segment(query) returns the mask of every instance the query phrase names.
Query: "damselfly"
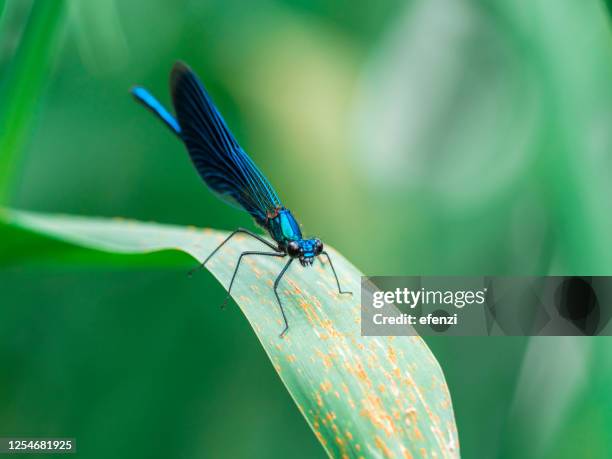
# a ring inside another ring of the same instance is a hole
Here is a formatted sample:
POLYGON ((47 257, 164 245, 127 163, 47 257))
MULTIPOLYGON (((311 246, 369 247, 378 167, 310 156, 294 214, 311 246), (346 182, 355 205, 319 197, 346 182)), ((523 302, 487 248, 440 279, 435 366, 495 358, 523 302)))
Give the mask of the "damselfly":
POLYGON ((278 291, 279 283, 294 260, 298 260, 303 267, 312 266, 315 257, 324 256, 328 261, 340 294, 352 294, 342 290, 333 264, 321 241, 317 238, 304 239, 299 225, 291 211, 283 206, 274 189, 244 150, 239 146, 200 80, 187 65, 179 62, 175 64, 170 76, 170 87, 176 118, 167 109, 143 87, 134 87, 131 91, 135 99, 155 114, 184 143, 194 165, 204 182, 224 201, 249 213, 258 225, 268 232, 274 243, 244 228, 240 228, 231 233, 204 261, 197 269, 203 267, 235 234, 244 233, 258 240, 273 251, 247 251, 240 254, 228 288, 228 298, 243 257, 259 255, 289 259, 275 279, 273 288, 284 322, 282 336, 288 331, 288 323, 278 291))

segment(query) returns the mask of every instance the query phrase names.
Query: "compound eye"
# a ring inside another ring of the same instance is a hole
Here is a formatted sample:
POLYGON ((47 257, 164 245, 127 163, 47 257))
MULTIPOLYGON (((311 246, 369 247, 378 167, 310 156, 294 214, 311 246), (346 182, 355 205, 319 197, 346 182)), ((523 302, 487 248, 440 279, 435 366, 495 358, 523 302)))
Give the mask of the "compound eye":
POLYGON ((297 257, 300 253, 300 249, 299 244, 295 241, 290 241, 287 245, 287 253, 292 257, 297 257))
POLYGON ((318 239, 316 239, 315 242, 315 254, 318 255, 323 251, 323 243, 318 239))

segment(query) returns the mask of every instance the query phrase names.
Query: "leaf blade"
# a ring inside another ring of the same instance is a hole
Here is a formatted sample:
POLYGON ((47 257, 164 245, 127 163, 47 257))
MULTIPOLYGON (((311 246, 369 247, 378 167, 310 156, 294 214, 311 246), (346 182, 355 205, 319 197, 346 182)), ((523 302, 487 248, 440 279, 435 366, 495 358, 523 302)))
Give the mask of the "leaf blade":
MULTIPOLYGON (((281 316, 271 287, 273 280, 285 262, 274 257, 246 258, 233 287, 233 296, 255 332, 277 372, 320 442, 331 457, 430 457, 459 458, 457 434, 450 396, 439 364, 420 337, 360 337, 360 313, 359 294, 361 273, 333 249, 328 248, 343 286, 354 292, 353 298, 338 295, 330 267, 319 265, 309 270, 294 265, 278 288, 291 328, 283 340, 278 336, 282 328, 281 316)), ((90 249, 122 254, 147 253, 169 250, 186 252, 201 262, 226 236, 224 232, 140 222, 38 214, 19 211, 7 211, 1 216, 6 225, 36 232, 51 238, 90 249)), ((226 289, 239 254, 244 250, 266 250, 262 243, 243 236, 237 236, 212 258, 207 267, 226 289)))

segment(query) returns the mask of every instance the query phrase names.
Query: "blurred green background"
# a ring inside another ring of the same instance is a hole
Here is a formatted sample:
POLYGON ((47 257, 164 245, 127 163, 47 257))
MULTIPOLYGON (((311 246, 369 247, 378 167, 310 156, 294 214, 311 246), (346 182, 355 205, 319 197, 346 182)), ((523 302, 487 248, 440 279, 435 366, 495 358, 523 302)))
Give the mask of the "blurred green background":
MULTIPOLYGON (((612 40, 608 2, 601 0, 443 0, 347 2, 287 0, 229 1, 0 0, 0 199, 9 206, 38 211, 124 217, 229 229, 252 225, 247 217, 221 203, 201 184, 180 142, 127 95, 132 84, 143 84, 168 104, 168 73, 177 58, 188 62, 204 81, 236 135, 307 230, 335 247, 368 275, 436 274, 445 275, 612 274, 612 40)), ((218 310, 225 292, 206 272, 188 280, 185 269, 44 266, 25 259, 20 265, 0 266, 0 435, 76 436, 81 457, 154 457, 311 458, 325 455, 296 409, 237 307, 218 310)), ((452 393, 463 458, 612 458, 612 341, 608 338, 427 338, 445 373, 452 393)))

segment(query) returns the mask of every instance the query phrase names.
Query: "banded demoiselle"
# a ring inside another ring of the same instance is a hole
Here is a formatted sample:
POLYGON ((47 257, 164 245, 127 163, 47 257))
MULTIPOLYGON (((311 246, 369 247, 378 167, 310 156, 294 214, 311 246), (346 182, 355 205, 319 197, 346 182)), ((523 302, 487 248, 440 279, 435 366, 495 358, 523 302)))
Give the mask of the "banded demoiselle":
POLYGON ((176 116, 172 115, 150 92, 139 86, 132 88, 131 92, 135 99, 151 111, 184 143, 194 165, 202 179, 213 192, 224 201, 249 213, 258 225, 267 231, 274 243, 244 228, 235 229, 198 267, 203 267, 235 234, 244 233, 258 240, 273 251, 247 251, 240 254, 228 287, 228 299, 241 262, 245 256, 269 256, 289 259, 275 279, 273 288, 284 322, 281 338, 287 331, 289 326, 278 290, 279 283, 295 259, 304 267, 312 266, 315 257, 324 256, 328 261, 340 294, 352 294, 341 289, 339 280, 331 259, 319 238, 304 238, 297 221, 289 209, 284 207, 273 187, 232 135, 225 122, 200 80, 186 64, 179 62, 174 65, 170 78, 171 94, 176 116))

